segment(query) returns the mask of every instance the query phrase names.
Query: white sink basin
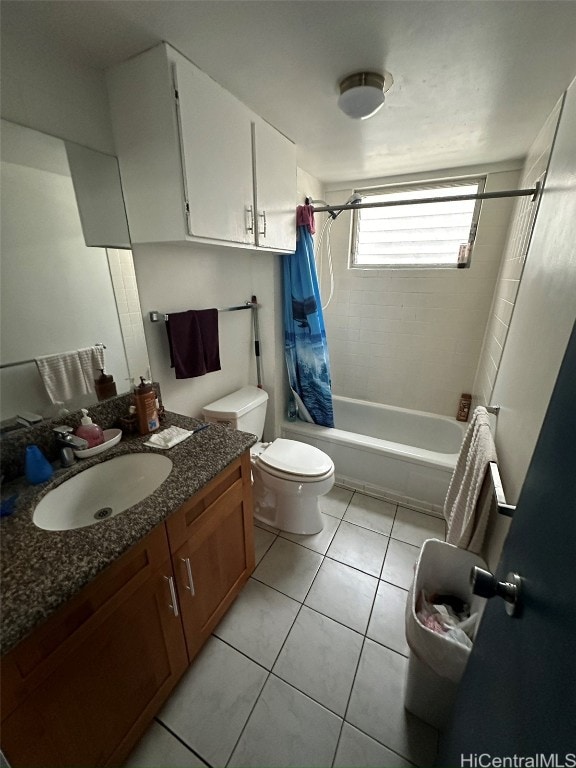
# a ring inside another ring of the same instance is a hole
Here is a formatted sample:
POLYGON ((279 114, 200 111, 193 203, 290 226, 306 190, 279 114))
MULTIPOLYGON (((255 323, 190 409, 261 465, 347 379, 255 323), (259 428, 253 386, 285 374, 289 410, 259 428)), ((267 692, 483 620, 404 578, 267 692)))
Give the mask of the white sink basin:
POLYGON ((142 453, 121 455, 91 467, 79 473, 52 490, 40 500, 33 514, 33 522, 40 528, 47 530, 69 530, 88 526, 113 517, 149 496, 161 485, 168 476, 172 468, 172 461, 163 455, 142 453))

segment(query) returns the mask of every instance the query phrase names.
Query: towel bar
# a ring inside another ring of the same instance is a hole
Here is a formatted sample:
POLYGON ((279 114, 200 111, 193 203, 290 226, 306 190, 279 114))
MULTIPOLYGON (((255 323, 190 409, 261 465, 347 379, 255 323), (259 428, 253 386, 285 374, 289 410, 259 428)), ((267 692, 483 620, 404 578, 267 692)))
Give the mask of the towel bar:
MULTIPOLYGON (((245 304, 230 307, 222 308, 218 308, 217 312, 225 312, 242 310, 255 308, 258 306, 256 302, 252 301, 248 301, 244 303, 245 304)), ((169 315, 165 313, 161 313, 157 311, 149 311, 149 317, 151 322, 156 322, 165 321, 169 319, 169 315)))
MULTIPOLYGON (((257 301, 257 297, 252 295, 251 300, 247 301, 243 304, 224 308, 218 308, 217 312, 229 312, 249 309, 253 311, 252 315, 254 332, 254 344, 256 364, 257 381, 257 385, 260 389, 262 385, 261 355, 258 316, 258 310, 260 306, 257 301)), ((149 317, 151 322, 155 323, 169 320, 169 314, 156 311, 149 311, 149 317)))
MULTIPOLYGON (((34 358, 32 359, 22 360, 20 361, 9 363, 0 364, 0 369, 3 369, 17 366, 22 365, 36 363, 36 359, 34 358)), ((93 345, 97 347, 102 347, 102 349, 106 349, 106 345, 102 343, 98 342, 93 345)))
POLYGON ((494 462, 489 462, 489 468, 491 476, 491 481, 494 491, 498 512, 503 515, 511 518, 517 506, 508 504, 506 500, 500 475, 497 464, 494 462))

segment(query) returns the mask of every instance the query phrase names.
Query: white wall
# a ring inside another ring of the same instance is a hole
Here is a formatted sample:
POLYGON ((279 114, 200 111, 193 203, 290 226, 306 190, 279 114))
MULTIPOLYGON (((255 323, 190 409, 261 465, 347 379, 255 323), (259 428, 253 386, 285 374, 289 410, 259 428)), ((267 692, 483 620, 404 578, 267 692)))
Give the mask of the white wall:
MULTIPOLYGON (((3 35, 1 76, 2 80, 2 117, 107 152, 114 152, 104 78, 101 72, 65 61, 48 34, 41 49, 26 44, 26 38, 3 35)), ((152 329, 148 326, 146 313, 151 308, 166 310, 172 303, 163 305, 163 297, 179 298, 180 308, 222 303, 220 298, 231 280, 239 281, 231 293, 235 304, 240 293, 244 297, 255 291, 263 302, 261 326, 266 383, 284 381, 279 291, 281 278, 279 258, 274 256, 227 253, 226 258, 201 251, 192 255, 192 261, 173 248, 165 261, 142 249, 141 264, 137 269, 141 286, 147 296, 142 302, 149 341, 152 329), (179 271, 193 286, 192 293, 185 291, 179 284, 179 271), (205 278, 211 287, 207 293, 197 286, 197 280, 205 278), (175 284, 177 296, 172 297, 169 286, 175 284)), ((474 290, 461 293, 462 283, 445 284, 446 292, 437 291, 450 303, 443 328, 458 329, 457 338, 445 339, 441 330, 432 336, 416 333, 413 359, 406 360, 406 339, 397 339, 398 344, 391 347, 388 359, 383 355, 380 371, 375 371, 369 386, 378 393, 379 381, 384 382, 389 372, 400 364, 409 372, 415 370, 418 378, 428 379, 427 386, 438 386, 429 363, 449 359, 463 375, 457 384, 452 380, 448 382, 450 404, 436 409, 453 414, 453 398, 467 387, 470 373, 467 361, 471 353, 478 354, 480 344, 475 332, 478 325, 471 320, 471 333, 463 337, 467 322, 459 325, 461 302, 467 302, 476 313, 476 302, 484 307, 482 295, 474 290)), ((408 321, 416 331, 420 318, 432 317, 440 299, 435 290, 443 280, 427 285, 415 282, 412 274, 386 293, 390 303, 386 313, 399 306, 404 316, 414 313, 408 321)), ((362 326, 354 328, 358 321, 360 308, 372 290, 365 287, 366 277, 360 285, 342 287, 343 293, 336 299, 346 305, 345 311, 350 319, 349 325, 329 324, 329 340, 333 348, 343 347, 347 354, 355 356, 362 326), (352 297, 352 290, 360 292, 352 297)), ((196 411, 211 391, 199 391, 197 383, 191 395, 186 389, 174 391, 176 405, 181 402, 190 412, 196 411)), ((327 196, 320 184, 303 173, 298 174, 298 202, 303 202, 304 195, 327 196)), ((531 305, 532 294, 529 290, 522 313, 532 321, 531 334, 539 324, 542 310, 531 305)), ((570 306, 570 297, 561 289, 557 297, 549 297, 545 312, 552 318, 559 300, 563 306, 570 306)), ((335 223, 333 243, 340 239, 340 250, 347 249, 348 226, 338 233, 337 227, 346 224, 344 215, 335 223)), ((336 370, 336 379, 344 375, 354 378, 355 360, 349 359, 340 372, 336 370)), ((254 376, 254 369, 245 369, 243 361, 240 365, 241 372, 231 373, 231 380, 254 376)), ((284 408, 284 391, 274 407, 275 420, 281 417, 284 408)), ((541 212, 540 221, 554 217, 555 211, 547 207, 541 212)), ((233 370, 236 354, 226 355, 226 368, 233 370)), ((348 195, 350 186, 332 197, 339 201, 348 195)), ((496 386, 503 387, 509 378, 505 369, 496 386)), ((501 322, 511 308, 501 306, 505 312, 495 312, 501 322)), ((512 365, 510 351, 502 360, 502 366, 512 365)), ((418 407, 418 399, 410 396, 410 407, 418 407)), ((505 416, 500 418, 499 431, 504 430, 505 416)), ((251 340, 244 335, 242 343, 250 345, 251 340)), ((515 358, 518 363, 519 347, 515 348, 515 358)), ((360 376, 353 384, 361 386, 360 376)), ((398 282, 404 279, 396 274, 398 282)))
POLYGON ((250 299, 252 292, 251 253, 239 250, 195 245, 154 245, 133 246, 135 269, 153 378, 160 382, 164 404, 171 410, 187 415, 198 416, 202 406, 246 383, 256 383, 252 339, 251 316, 250 311, 219 313, 219 326, 221 371, 190 379, 177 380, 170 364, 166 327, 164 322, 152 323, 147 315, 154 309, 162 313, 238 305, 250 299))
MULTIPOLYGON (((270 438, 278 434, 286 404, 286 379, 283 349, 282 272, 281 256, 232 248, 189 244, 177 245, 134 245, 134 262, 153 379, 160 382, 166 408, 192 416, 199 416, 204 405, 248 383, 256 384, 256 370, 253 329, 250 311, 219 313, 219 326, 221 371, 190 379, 178 380, 169 365, 169 355, 165 323, 151 323, 147 315, 152 310, 167 313, 186 310, 238 305, 256 295, 259 303, 259 325, 263 386, 269 395, 265 437, 270 438)), ((322 188, 318 180, 298 168, 297 183, 298 202, 303 202, 305 195, 321 196, 322 188)))
POLYGON ((221 370, 191 379, 176 379, 170 364, 167 334, 164 322, 152 323, 148 315, 152 309, 164 313, 215 307, 222 308, 243 304, 256 294, 259 305, 259 324, 263 387, 270 396, 265 434, 269 438, 275 435, 275 424, 281 416, 282 400, 276 393, 281 390, 283 370, 278 357, 278 323, 281 318, 279 256, 234 249, 186 244, 181 246, 163 245, 139 245, 134 247, 134 260, 152 375, 160 383, 164 404, 169 410, 200 418, 202 406, 249 383, 257 384, 252 315, 250 310, 219 313, 219 343, 221 370))
MULTIPOLYGON (((529 197, 520 197, 515 202, 506 246, 494 295, 492 306, 473 388, 474 400, 475 404, 492 405, 492 393, 506 340, 528 250, 533 223, 538 207, 538 202, 529 197)), ((531 147, 525 162, 520 181, 520 188, 534 188, 537 181, 541 179, 547 168, 561 105, 561 99, 548 118, 531 147)))
MULTIPOLYGON (((115 154, 105 78, 103 72, 66 60, 48 34, 41 47, 29 44, 24 30, 17 36, 3 30, 0 68, 2 96, 0 105, 2 118, 106 153, 115 154)), ((111 287, 109 273, 101 302, 93 310, 93 320, 99 318, 102 331, 99 335, 108 338, 110 369, 115 375, 119 392, 128 390, 129 381, 125 361, 115 365, 115 356, 124 350, 133 376, 138 370, 145 374, 149 367, 146 352, 135 279, 130 251, 110 251, 110 270, 114 284, 114 294, 111 287), (122 325, 122 335, 116 343, 117 331, 112 334, 107 331, 109 324, 118 325, 118 314, 122 325), (114 304, 114 295, 118 300, 118 312, 114 304)), ((46 409, 43 390, 38 390, 36 374, 24 380, 17 369, 8 369, 3 376, 3 405, 21 397, 28 403, 27 409, 31 411, 33 401, 39 410, 46 409)), ((51 295, 47 297, 48 309, 52 313, 56 297, 51 295)), ((104 261, 99 264, 104 274, 108 273, 108 264, 104 261)), ((106 257, 105 252, 100 248, 98 260, 106 257)), ((95 296, 96 284, 92 282, 92 295, 95 296)), ((59 352, 66 347, 58 342, 59 352)), ((79 248, 85 249, 83 241, 79 248)))
POLYGON ((496 441, 505 491, 512 504, 516 502, 527 471, 576 315, 576 82, 574 80, 566 95, 552 152, 544 191, 540 205, 492 397, 502 407, 499 415, 496 441))
MULTIPOLYGON (((321 182, 316 178, 302 169, 298 168, 297 179, 297 205, 304 204, 306 197, 310 197, 314 199, 322 199, 324 195, 324 188, 321 182)), ((319 219, 323 219, 325 215, 319 216, 319 219)))
POLYGON ((1 68, 0 74, 2 91, 1 112, 3 118, 104 152, 114 154, 114 148, 105 79, 101 71, 79 65, 63 58, 48 32, 41 47, 28 44, 24 33, 20 36, 2 33, 1 68))
MULTIPOLYGON (((261 303, 260 328, 264 385, 270 396, 266 432, 269 437, 275 434, 285 409, 285 388, 281 295, 281 261, 279 256, 216 248, 140 246, 134 253, 137 285, 141 293, 141 311, 135 308, 134 277, 121 252, 111 251, 110 261, 126 349, 132 373, 146 375, 149 360, 138 349, 137 342, 141 334, 139 323, 142 317, 150 352, 150 366, 153 377, 161 381, 164 399, 169 408, 198 416, 202 405, 248 382, 256 382, 252 327, 249 312, 222 314, 220 318, 223 368, 221 372, 183 382, 177 381, 167 363, 166 331, 162 324, 152 325, 147 317, 151 308, 163 311, 235 304, 248 299, 254 292, 261 303)), ((2 59, 2 114, 5 118, 105 152, 115 153, 104 73, 64 60, 48 35, 41 51, 26 44, 25 36, 14 38, 3 34, 2 59)), ((299 169, 297 202, 303 202, 306 195, 322 197, 322 188, 318 181, 299 169)))
MULTIPOLYGON (((530 186, 547 171, 546 187, 534 221, 531 203, 524 199, 517 202, 475 383, 475 401, 483 404, 499 404, 502 410, 495 420, 498 460, 507 502, 517 503, 576 314, 576 259, 574 252, 576 209, 576 169, 574 154, 576 88, 573 84, 567 95, 565 111, 560 100, 541 129, 528 154, 523 173, 523 185, 530 186), (558 142, 554 143, 559 117, 558 142)), ((496 569, 511 520, 496 514, 489 522, 484 555, 491 570, 496 569)))
MULTIPOLYGON (((16 362, 102 343, 106 344, 105 361, 108 372, 114 374, 120 391, 126 391, 128 374, 106 253, 103 248, 89 248, 85 245, 64 144, 61 140, 2 121, 2 219, 1 346, 3 363, 16 362)), ((34 363, 2 370, 2 418, 12 417, 23 409, 46 416, 55 415, 34 363)), ((66 403, 71 408, 78 408, 96 399, 94 395, 66 403)))
MULTIPOLYGON (((332 225, 331 242, 335 281, 334 299, 325 312, 335 393, 401 407, 455 416, 461 392, 471 392, 513 204, 509 199, 483 201, 470 269, 364 270, 348 270, 351 216, 343 213, 332 225)), ((487 173, 486 192, 517 188, 518 170, 498 170, 487 173)), ((393 181, 389 179, 361 183, 330 191, 327 195, 329 202, 344 202, 356 186, 371 186, 393 181)), ((321 284, 324 302, 329 294, 327 259, 323 257, 321 284)), ((480 169, 461 169, 434 174, 437 178, 480 173, 480 169)), ((412 176, 398 181, 417 180, 412 176)))

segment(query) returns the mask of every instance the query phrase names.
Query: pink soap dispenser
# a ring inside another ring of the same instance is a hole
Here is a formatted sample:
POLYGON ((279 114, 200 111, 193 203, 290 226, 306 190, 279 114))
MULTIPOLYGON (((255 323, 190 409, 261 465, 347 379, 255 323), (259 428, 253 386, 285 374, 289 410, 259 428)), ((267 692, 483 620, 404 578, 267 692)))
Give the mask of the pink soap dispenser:
POLYGON ((88 409, 81 409, 83 414, 81 420, 81 424, 75 431, 75 435, 86 440, 88 443, 88 448, 92 448, 101 444, 104 442, 104 437, 103 430, 97 425, 93 423, 91 418, 88 415, 88 409))

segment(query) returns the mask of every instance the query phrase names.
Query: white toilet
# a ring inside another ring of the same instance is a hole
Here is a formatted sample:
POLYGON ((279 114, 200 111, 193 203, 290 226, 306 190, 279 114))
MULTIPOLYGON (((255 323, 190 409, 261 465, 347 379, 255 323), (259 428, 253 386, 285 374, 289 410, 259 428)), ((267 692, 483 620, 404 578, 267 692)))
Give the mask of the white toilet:
MULTIPOLYGON (((323 523, 318 504, 319 497, 329 492, 334 484, 334 465, 330 457, 315 447, 296 441, 279 438, 270 443, 257 443, 251 449, 254 502, 256 519, 284 531, 299 534, 314 534, 322 530, 323 523)), ((204 418, 208 422, 226 424, 240 430, 254 434, 261 440, 263 431, 268 397, 266 392, 254 386, 246 386, 202 408, 204 418)))

